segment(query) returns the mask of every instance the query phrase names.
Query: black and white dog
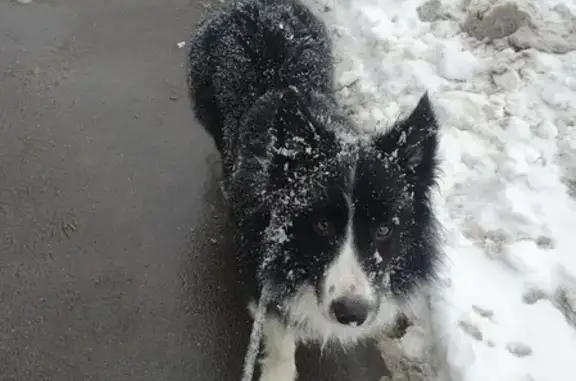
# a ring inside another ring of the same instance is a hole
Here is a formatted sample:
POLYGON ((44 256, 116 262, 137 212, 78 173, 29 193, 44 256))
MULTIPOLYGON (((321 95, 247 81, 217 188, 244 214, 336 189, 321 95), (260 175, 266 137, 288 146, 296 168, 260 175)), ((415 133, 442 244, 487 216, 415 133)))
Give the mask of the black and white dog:
POLYGON ((260 381, 293 381, 296 377, 295 352, 298 342, 316 341, 323 345, 334 342, 349 345, 378 334, 409 306, 412 296, 432 282, 438 257, 436 224, 430 203, 430 194, 436 180, 438 125, 428 97, 424 95, 410 115, 385 132, 373 133, 358 128, 343 113, 334 96, 331 42, 324 25, 310 10, 296 0, 241 0, 227 3, 224 8, 201 23, 192 39, 189 57, 189 91, 196 116, 214 139, 223 161, 223 190, 240 233, 240 251, 236 258, 250 288, 249 300, 258 301, 265 288, 270 294, 263 331, 264 355, 260 381))

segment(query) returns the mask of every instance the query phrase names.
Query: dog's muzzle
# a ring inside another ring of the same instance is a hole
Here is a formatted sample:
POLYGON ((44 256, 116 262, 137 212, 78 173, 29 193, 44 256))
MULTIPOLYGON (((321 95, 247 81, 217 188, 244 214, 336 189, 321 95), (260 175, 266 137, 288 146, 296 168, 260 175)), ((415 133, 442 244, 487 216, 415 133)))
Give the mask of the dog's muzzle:
POLYGON ((371 304, 359 298, 347 297, 342 297, 333 301, 330 306, 330 313, 334 319, 342 325, 359 326, 365 322, 372 309, 371 304))

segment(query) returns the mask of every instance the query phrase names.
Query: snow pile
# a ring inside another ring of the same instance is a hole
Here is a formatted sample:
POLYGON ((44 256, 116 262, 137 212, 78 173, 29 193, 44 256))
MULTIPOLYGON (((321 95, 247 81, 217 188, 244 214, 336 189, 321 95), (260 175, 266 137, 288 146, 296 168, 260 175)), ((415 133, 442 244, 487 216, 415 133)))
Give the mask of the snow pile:
MULTIPOLYGON (((355 119, 367 128, 384 128, 413 108, 424 91, 429 90, 442 124, 443 173, 437 200, 439 217, 446 231, 447 268, 443 278, 442 298, 435 304, 442 328, 442 340, 447 346, 448 362, 454 381, 556 381, 570 379, 576 359, 576 202, 573 198, 576 192, 576 52, 571 44, 575 37, 576 4, 568 0, 519 2, 436 0, 308 0, 327 23, 335 38, 339 95, 355 119)), ((421 330, 414 325, 401 340, 404 345, 403 359, 421 363, 421 330)), ((410 366, 403 366, 395 376, 399 379, 416 379, 410 366)))
POLYGON ((547 3, 534 0, 526 0, 519 2, 504 0, 471 0, 467 7, 468 16, 463 28, 469 33, 477 38, 490 40, 506 38, 508 43, 519 49, 534 48, 542 51, 554 53, 565 53, 576 49, 576 18, 567 3, 555 2, 553 9, 546 9, 547 3))

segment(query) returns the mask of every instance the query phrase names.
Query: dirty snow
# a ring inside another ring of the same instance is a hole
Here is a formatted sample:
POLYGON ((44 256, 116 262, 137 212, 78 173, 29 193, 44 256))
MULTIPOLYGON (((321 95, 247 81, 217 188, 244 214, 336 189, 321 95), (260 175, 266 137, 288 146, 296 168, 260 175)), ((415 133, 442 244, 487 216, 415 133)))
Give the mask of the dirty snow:
MULTIPOLYGON (((539 0, 518 2, 489 0, 306 0, 328 24, 335 39, 339 96, 356 120, 368 129, 385 128, 412 108, 424 91, 429 90, 442 124, 441 153, 443 160, 441 181, 437 197, 438 215, 445 229, 446 249, 446 269, 442 276, 440 299, 435 302, 435 315, 441 326, 442 341, 447 345, 449 367, 454 381, 557 381, 571 379, 576 359, 576 135, 576 3, 569 0, 539 0)), ((415 325, 400 340, 404 352, 403 359, 414 362, 425 361, 419 342, 421 335, 415 325)), ((423 375, 413 376, 414 367, 394 367, 398 379, 429 379, 423 375)))

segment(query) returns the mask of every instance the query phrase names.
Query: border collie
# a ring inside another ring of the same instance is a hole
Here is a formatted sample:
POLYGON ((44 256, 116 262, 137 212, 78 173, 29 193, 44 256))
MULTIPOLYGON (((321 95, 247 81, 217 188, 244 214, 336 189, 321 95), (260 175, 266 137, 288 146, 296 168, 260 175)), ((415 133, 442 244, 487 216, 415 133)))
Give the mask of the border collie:
POLYGON ((427 287, 433 279, 438 256, 436 223, 431 206, 430 195, 436 181, 438 125, 428 95, 424 94, 412 112, 384 132, 369 132, 358 127, 347 117, 334 98, 332 45, 324 24, 305 6, 296 0, 243 0, 229 2, 199 25, 191 41, 188 78, 189 94, 196 117, 213 138, 222 158, 223 176, 222 189, 239 233, 239 251, 235 258, 246 282, 249 304, 256 305, 266 289, 268 295, 262 332, 263 354, 260 381, 294 381, 297 375, 294 355, 300 342, 337 343, 347 346, 378 335, 408 308, 415 293, 427 287))

